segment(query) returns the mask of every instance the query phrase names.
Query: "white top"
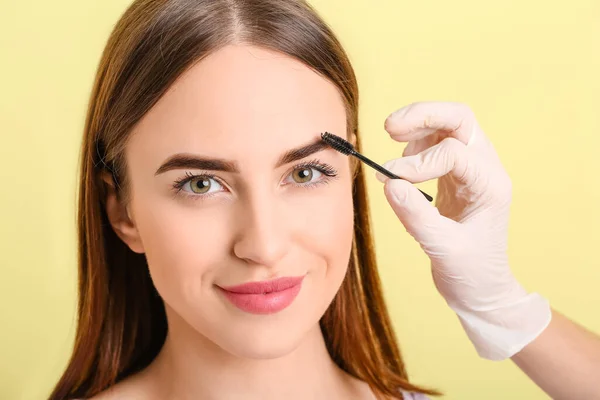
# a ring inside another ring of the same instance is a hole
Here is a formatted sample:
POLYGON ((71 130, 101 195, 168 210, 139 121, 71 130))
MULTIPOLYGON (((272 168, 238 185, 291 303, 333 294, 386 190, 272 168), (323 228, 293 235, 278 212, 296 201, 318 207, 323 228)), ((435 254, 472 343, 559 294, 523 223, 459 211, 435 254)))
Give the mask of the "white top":
POLYGON ((409 392, 402 391, 403 396, 405 400, 429 400, 429 397, 421 393, 417 393, 409 392))

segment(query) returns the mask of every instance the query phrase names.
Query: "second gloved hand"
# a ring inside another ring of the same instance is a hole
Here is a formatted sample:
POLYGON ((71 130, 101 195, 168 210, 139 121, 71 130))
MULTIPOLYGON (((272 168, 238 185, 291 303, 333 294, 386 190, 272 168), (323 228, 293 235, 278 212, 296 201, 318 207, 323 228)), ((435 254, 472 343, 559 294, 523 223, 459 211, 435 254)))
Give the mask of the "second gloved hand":
POLYGON ((437 289, 457 316, 480 356, 494 360, 501 360, 512 356, 538 336, 550 322, 551 314, 548 302, 536 293, 528 293, 517 281, 510 270, 507 257, 507 244, 509 213, 512 194, 511 183, 491 143, 481 130, 471 110, 461 103, 415 103, 403 108, 388 117, 385 127, 393 139, 408 143, 402 158, 388 162, 384 166, 407 181, 389 179, 378 173, 378 178, 385 183, 385 194, 392 208, 409 233, 417 240, 431 260, 432 274, 437 289), (439 178, 436 207, 432 206, 412 184, 439 178))

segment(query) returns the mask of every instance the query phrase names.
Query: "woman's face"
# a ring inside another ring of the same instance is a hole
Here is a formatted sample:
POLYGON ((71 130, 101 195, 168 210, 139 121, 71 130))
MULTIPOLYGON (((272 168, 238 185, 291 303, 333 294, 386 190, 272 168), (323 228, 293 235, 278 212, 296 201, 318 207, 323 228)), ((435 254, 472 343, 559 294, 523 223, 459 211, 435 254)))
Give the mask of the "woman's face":
POLYGON ((250 46, 228 46, 202 60, 182 76, 136 127, 125 151, 131 185, 128 209, 134 233, 125 239, 133 250, 146 254, 153 281, 166 305, 170 326, 176 318, 233 355, 256 358, 276 357, 291 351, 318 322, 341 285, 349 262, 353 232, 352 181, 349 158, 319 144, 320 133, 327 131, 346 137, 346 115, 343 101, 335 86, 298 61, 281 54, 250 46), (265 285, 235 286, 268 281, 265 285))

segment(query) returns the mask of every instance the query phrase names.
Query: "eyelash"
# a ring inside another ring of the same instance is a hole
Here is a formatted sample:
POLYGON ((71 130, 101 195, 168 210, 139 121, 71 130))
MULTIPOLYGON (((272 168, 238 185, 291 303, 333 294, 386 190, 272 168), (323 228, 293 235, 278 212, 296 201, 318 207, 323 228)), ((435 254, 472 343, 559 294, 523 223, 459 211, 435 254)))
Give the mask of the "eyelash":
MULTIPOLYGON (((311 182, 304 184, 295 184, 295 186, 306 188, 311 188, 323 184, 327 184, 331 179, 335 179, 337 176, 337 171, 330 165, 313 159, 312 161, 301 163, 294 166, 290 173, 296 170, 312 168, 317 170, 324 175, 318 182, 311 182)), ((185 177, 176 180, 173 184, 173 188, 176 194, 181 194, 185 185, 192 180, 198 178, 207 178, 216 180, 220 184, 224 186, 221 180, 216 175, 210 174, 195 174, 190 172, 186 172, 185 177)), ((205 199, 211 197, 216 194, 191 194, 187 196, 197 199, 205 199)))

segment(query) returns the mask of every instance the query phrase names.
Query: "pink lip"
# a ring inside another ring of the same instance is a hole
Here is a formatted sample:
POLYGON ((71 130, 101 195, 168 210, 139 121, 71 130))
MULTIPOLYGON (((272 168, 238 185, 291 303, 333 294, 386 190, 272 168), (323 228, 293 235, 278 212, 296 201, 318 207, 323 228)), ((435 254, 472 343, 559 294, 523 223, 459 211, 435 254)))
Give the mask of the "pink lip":
POLYGON ((255 282, 251 282, 239 285, 227 287, 220 287, 227 298, 233 305, 246 312, 254 314, 267 314, 276 313, 288 307, 294 300, 299 293, 304 276, 299 277, 285 277, 269 281, 255 282))

